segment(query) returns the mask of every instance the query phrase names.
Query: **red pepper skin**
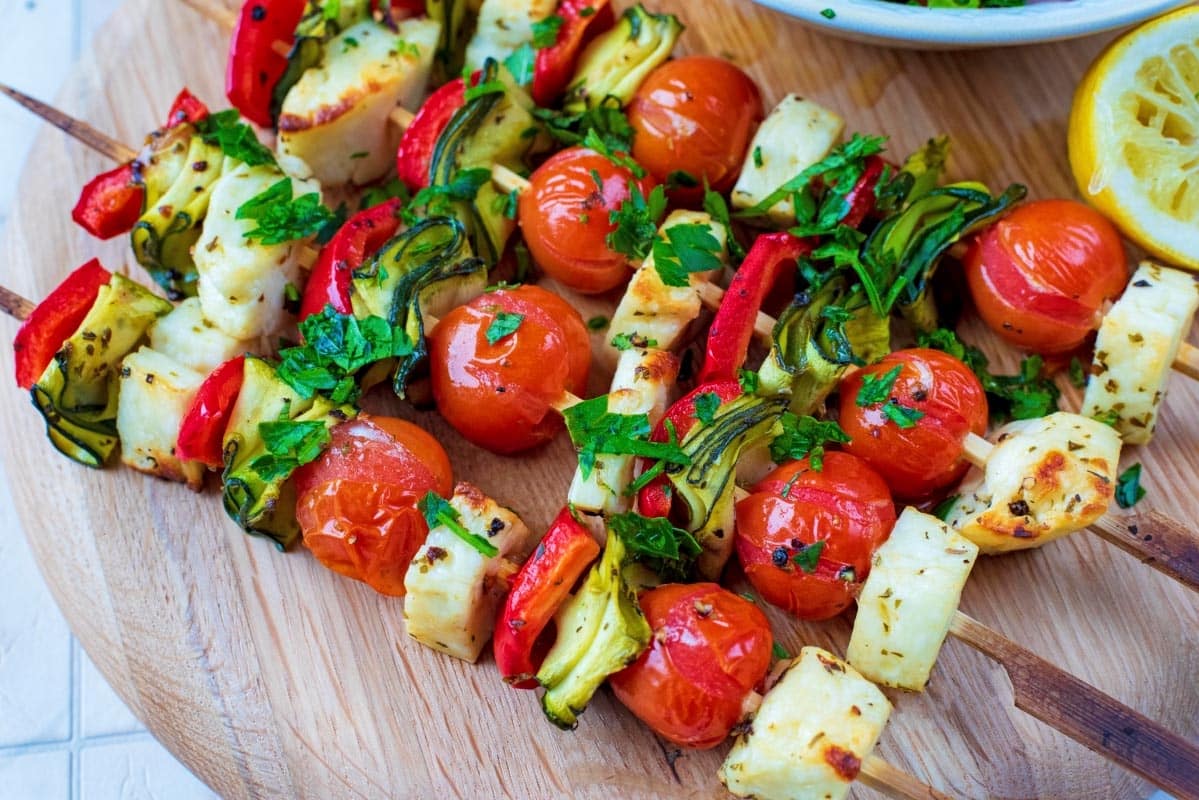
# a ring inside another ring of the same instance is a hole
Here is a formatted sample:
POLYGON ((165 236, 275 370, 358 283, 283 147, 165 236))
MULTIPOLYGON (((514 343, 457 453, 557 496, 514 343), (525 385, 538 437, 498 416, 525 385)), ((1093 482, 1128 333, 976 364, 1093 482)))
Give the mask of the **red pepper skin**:
POLYGON ((134 182, 133 166, 129 163, 98 175, 84 186, 71 214, 73 220, 90 234, 105 240, 130 231, 136 223, 141 214, 144 201, 144 188, 134 182))
POLYGON ((305 9, 305 0, 245 0, 232 34, 225 83, 226 94, 231 104, 248 119, 263 127, 272 127, 273 121, 270 110, 273 89, 286 70, 289 59, 274 51, 274 42, 281 41, 290 45, 294 40, 295 30, 305 9))
POLYGON ((188 88, 184 87, 173 101, 168 114, 165 127, 169 128, 184 122, 196 123, 209 116, 209 110, 207 106, 190 92, 188 88))
POLYGON ((595 37, 613 27, 616 18, 609 0, 561 0, 556 13, 565 20, 559 29, 556 41, 552 46, 537 51, 534 66, 534 76, 531 90, 533 98, 539 106, 550 107, 564 91, 573 74, 579 53, 595 37), (586 17, 580 14, 584 9, 593 9, 586 17))
POLYGON ((705 360, 698 379, 701 384, 719 381, 737 380, 737 373, 746 360, 757 314, 770 290, 787 266, 812 249, 812 241, 798 238, 788 233, 779 232, 761 235, 756 240, 733 278, 717 311, 709 331, 705 360))
POLYGON ((887 164, 880 156, 871 156, 866 159, 863 172, 857 182, 845 196, 845 200, 850 209, 840 223, 852 228, 858 228, 875 209, 877 199, 875 193, 878 183, 887 164))
POLYGON ((214 469, 219 469, 223 463, 223 439, 226 425, 243 383, 245 356, 238 356, 219 365, 199 387, 196 395, 181 421, 175 452, 181 461, 197 460, 214 469))
POLYGON ((100 263, 98 259, 92 259, 74 271, 35 307, 19 328, 13 343, 16 381, 21 388, 29 390, 38 380, 62 345, 78 328, 96 301, 100 288, 108 284, 112 276, 100 263))
POLYGON ((351 294, 350 290, 353 271, 361 267, 362 263, 394 235, 400 225, 399 214, 402 203, 397 197, 356 213, 346 222, 322 249, 309 277, 301 303, 299 318, 300 322, 314 314, 318 314, 329 304, 340 314, 352 314, 351 294))
POLYGON ((433 92, 421 106, 404 132, 397 151, 397 175, 410 191, 415 192, 429 185, 429 172, 433 154, 437 141, 453 116, 465 103, 465 81, 459 77, 443 85, 433 92))
POLYGON ((544 647, 539 652, 536 647, 539 637, 581 575, 599 555, 600 547, 588 529, 575 519, 567 506, 557 516, 533 554, 513 579, 509 593, 496 625, 493 640, 495 660, 504 681, 515 688, 532 689, 538 685, 534 677, 544 657, 544 647))
MULTIPOLYGON (((724 380, 710 383, 703 383, 671 405, 651 434, 651 440, 657 442, 670 442, 672 427, 674 436, 681 441, 698 421, 695 410, 696 398, 706 394, 717 394, 722 404, 731 401, 744 393, 738 380, 724 380)), ((671 511, 672 501, 671 485, 668 476, 660 475, 639 490, 637 504, 639 514, 649 517, 667 517, 671 511)), ((642 458, 640 468, 645 469, 649 463, 642 458)))

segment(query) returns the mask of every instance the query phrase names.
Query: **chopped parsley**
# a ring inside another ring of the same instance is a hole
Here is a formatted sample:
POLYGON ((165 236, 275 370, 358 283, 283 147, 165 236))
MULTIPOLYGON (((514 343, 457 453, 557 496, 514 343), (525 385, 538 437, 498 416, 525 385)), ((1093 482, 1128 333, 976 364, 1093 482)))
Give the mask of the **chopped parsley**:
POLYGON ((589 330, 596 331, 606 329, 610 323, 609 317, 598 315, 588 319, 586 324, 589 330))
POLYGON ((700 185, 700 181, 691 173, 685 170, 674 170, 668 174, 665 182, 667 189, 690 188, 695 188, 700 185))
POLYGON ((361 197, 358 208, 364 210, 392 199, 397 198, 406 203, 409 199, 409 193, 405 184, 397 178, 393 178, 387 181, 371 187, 361 197))
POLYGON ((724 266, 720 256, 722 251, 720 242, 713 234, 709 225, 697 223, 675 224, 653 239, 652 248, 655 269, 665 286, 686 287, 690 285, 689 273, 719 270, 724 266))
POLYGON ((744 394, 748 395, 752 395, 756 393, 760 384, 760 376, 757 372, 746 369, 738 369, 738 381, 744 394))
POLYGON ((485 557, 492 557, 498 555, 499 551, 492 543, 482 536, 471 532, 463 525, 458 511, 448 501, 429 490, 418 503, 418 508, 423 515, 430 529, 442 525, 485 557))
POLYGON ((779 464, 789 460, 798 460, 807 457, 813 470, 818 472, 823 470, 823 457, 825 453, 825 444, 832 443, 844 444, 849 442, 850 438, 837 422, 830 420, 818 420, 808 415, 800 416, 785 411, 780 420, 783 432, 772 441, 770 449, 772 460, 779 464))
POLYGON ((902 364, 896 364, 893 368, 882 374, 867 374, 863 376, 862 384, 856 399, 856 404, 860 407, 866 407, 889 401, 895 382, 902 370, 902 364))
POLYGON ((702 423, 706 425, 711 425, 719 408, 722 403, 720 396, 714 392, 707 392, 697 395, 694 399, 694 416, 702 423))
POLYGON ((909 429, 915 426, 919 420, 925 417, 925 413, 917 409, 901 405, 893 400, 884 404, 882 408, 884 415, 902 429, 909 429))
POLYGON ((953 507, 960 498, 960 495, 951 495, 940 502, 932 511, 932 515, 945 522, 949 514, 953 507))
POLYGON ((813 574, 816 570, 821 555, 826 545, 825 540, 819 540, 802 546, 794 552, 791 559, 805 574, 813 574))
POLYGON ((524 314, 499 311, 486 330, 485 335, 489 344, 494 345, 517 330, 525 319, 524 314))
POLYGON ((564 17, 554 14, 532 24, 532 31, 533 35, 532 46, 538 49, 548 48, 556 44, 559 32, 565 22, 564 17))
POLYGON ((657 340, 645 336, 636 332, 630 333, 619 333, 612 338, 610 344, 619 351, 623 352, 636 347, 642 349, 659 346, 657 340))
POLYGON ((836 18, 836 12, 831 8, 825 8, 820 11, 821 16, 827 19, 831 20, 836 18))
POLYGON ((649 441, 651 428, 647 414, 630 415, 610 413, 608 409, 608 397, 603 395, 574 405, 563 412, 571 439, 578 451, 578 460, 582 478, 587 479, 594 468, 598 454, 635 455, 686 466, 690 460, 675 443, 649 441))
POLYGON ((322 203, 319 193, 313 192, 292 198, 292 186, 290 178, 285 177, 259 194, 246 201, 237 210, 235 218, 239 220, 247 219, 257 223, 257 227, 244 234, 247 239, 259 239, 263 245, 273 245, 304 238, 317 234, 335 218, 335 213, 322 203))
POLYGON ((760 146, 754 146, 752 153, 752 160, 755 167, 760 168, 763 166, 764 162, 762 152, 760 146))
POLYGON ((790 660, 792 657, 785 647, 776 640, 772 645, 772 655, 779 660, 790 660))
POLYGON ((285 407, 278 420, 260 422, 257 428, 268 453, 256 457, 248 466, 263 480, 268 482, 288 477, 298 467, 315 460, 329 443, 331 436, 328 428, 323 420, 302 421, 289 419, 290 408, 285 407))
POLYGON ((1135 506, 1146 494, 1146 490, 1139 484, 1142 472, 1142 464, 1138 462, 1130 466, 1118 476, 1115 494, 1115 499, 1119 507, 1126 509, 1135 506))
POLYGON ((239 113, 233 109, 212 113, 195 124, 197 130, 206 144, 218 146, 225 155, 241 161, 249 166, 257 166, 275 163, 275 157, 271 150, 261 143, 252 129, 248 124, 241 122, 239 113))
POLYGON ((628 512, 611 516, 608 521, 609 529, 619 537, 634 560, 644 563, 666 580, 685 580, 691 576, 696 558, 703 550, 691 533, 673 526, 666 517, 646 517, 634 512, 628 512))
POLYGON ((640 261, 648 257, 655 244, 658 224, 666 210, 667 201, 662 185, 655 186, 647 198, 635 184, 629 184, 630 196, 622 202, 618 209, 609 212, 609 220, 616 228, 606 236, 606 245, 615 252, 623 254, 633 261, 640 261))
POLYGON ((705 187, 703 206, 704 211, 712 217, 713 221, 722 225, 726 232, 727 245, 731 256, 738 264, 745 256, 745 250, 737 240, 732 227, 729 210, 724 197, 720 194, 705 187))
POLYGON ((627 151, 615 148, 599 134, 595 128, 590 128, 586 132, 582 142, 583 146, 596 152, 617 166, 626 170, 636 178, 642 178, 647 175, 647 171, 626 153, 627 151))
POLYGON ((421 54, 420 47, 401 38, 396 40, 391 52, 399 56, 404 57, 419 58, 421 54))
POLYGON ((792 196, 800 229, 812 228, 814 233, 828 233, 849 210, 844 197, 857 182, 864 168, 865 159, 882 151, 886 138, 855 133, 850 140, 837 146, 823 159, 808 167, 773 191, 755 206, 739 212, 738 216, 747 218, 763 216, 779 202, 792 196), (812 189, 818 185, 829 195, 819 199, 812 189))
POLYGON ((504 65, 513 76, 518 85, 525 86, 531 84, 533 80, 536 58, 536 52, 530 44, 524 43, 503 60, 504 65))
POLYGON ((533 109, 534 116, 545 124, 551 136, 567 146, 580 145, 593 130, 607 152, 631 153, 634 131, 618 101, 613 98, 600 103, 597 107, 575 114, 542 109, 533 109))
POLYGON ((351 50, 359 47, 359 43, 356 38, 347 36, 343 40, 343 53, 349 52, 351 50))
POLYGON ((423 209, 428 216, 453 216, 452 203, 456 201, 470 202, 475 199, 480 188, 491 180, 491 172, 486 166, 460 170, 449 183, 430 186, 420 189, 403 212, 407 224, 413 224, 421 218, 415 209, 423 209))
POLYGON ((1082 363, 1078 357, 1072 357, 1069 365, 1068 374, 1070 382, 1075 388, 1084 388, 1087 381, 1086 373, 1082 363))

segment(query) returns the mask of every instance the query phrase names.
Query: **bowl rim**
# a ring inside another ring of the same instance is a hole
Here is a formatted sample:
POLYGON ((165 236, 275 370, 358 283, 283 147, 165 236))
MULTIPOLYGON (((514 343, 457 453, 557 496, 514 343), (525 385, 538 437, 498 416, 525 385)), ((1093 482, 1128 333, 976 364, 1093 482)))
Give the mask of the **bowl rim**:
POLYGON ((989 9, 921 9, 881 0, 754 0, 760 4, 837 34, 886 41, 947 46, 998 46, 1036 43, 1083 36, 1123 27, 1189 4, 1188 0, 1056 0, 1018 7, 989 9), (827 10, 836 12, 830 19, 822 13, 827 10))

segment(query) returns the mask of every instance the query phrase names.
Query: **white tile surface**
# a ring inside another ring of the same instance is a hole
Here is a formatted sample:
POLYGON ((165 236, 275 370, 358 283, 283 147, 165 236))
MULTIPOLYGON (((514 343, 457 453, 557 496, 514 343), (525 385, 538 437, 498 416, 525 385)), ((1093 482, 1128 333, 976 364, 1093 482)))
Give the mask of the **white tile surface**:
MULTIPOLYGON (((6 480, 0 465, 0 800, 211 800, 216 796, 159 745, 124 706, 72 637, 36 567, 16 520, 6 480)), ((77 55, 122 0, 0 0, 0 19, 5 20, 5 40, 0 49, 0 81, 51 102, 77 55)), ((18 175, 41 123, 17 105, 0 96, 0 229, 14 204, 18 175)))

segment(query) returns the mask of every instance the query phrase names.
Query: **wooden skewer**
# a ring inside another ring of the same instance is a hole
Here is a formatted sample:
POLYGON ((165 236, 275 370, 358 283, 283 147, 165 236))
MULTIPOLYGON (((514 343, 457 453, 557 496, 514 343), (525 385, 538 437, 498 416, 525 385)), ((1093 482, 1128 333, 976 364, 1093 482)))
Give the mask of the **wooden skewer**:
POLYGON ((858 780, 865 785, 889 796, 903 800, 951 800, 950 796, 940 792, 874 754, 869 754, 862 762, 858 780))
POLYGON ((19 321, 24 321, 34 309, 35 304, 17 293, 0 285, 0 311, 19 321))
POLYGON ((35 114, 96 151, 120 163, 124 163, 134 160, 139 152, 115 140, 84 122, 76 119, 12 87, 0 83, 0 92, 8 96, 35 114))

